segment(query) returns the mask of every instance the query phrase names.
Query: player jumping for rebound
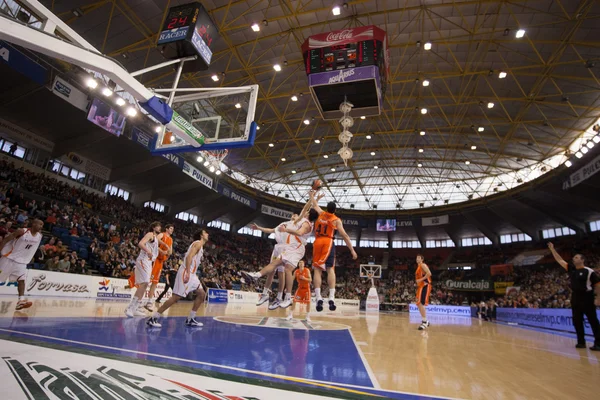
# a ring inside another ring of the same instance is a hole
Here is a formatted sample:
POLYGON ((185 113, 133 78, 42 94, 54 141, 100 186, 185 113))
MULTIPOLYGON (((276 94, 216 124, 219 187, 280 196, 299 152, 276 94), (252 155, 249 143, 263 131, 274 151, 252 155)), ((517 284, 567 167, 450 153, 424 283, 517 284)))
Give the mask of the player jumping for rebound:
POLYGON ((184 259, 184 264, 179 269, 176 278, 172 296, 146 321, 147 325, 153 327, 162 327, 158 320, 164 312, 181 299, 186 297, 191 291, 196 291, 196 296, 190 313, 188 318, 186 318, 185 324, 190 327, 201 327, 204 325, 195 319, 197 311, 205 299, 205 292, 201 283, 196 273, 203 257, 204 245, 208 242, 209 234, 204 228, 193 236, 194 242, 189 246, 184 259))
POLYGON ((150 231, 141 239, 138 245, 141 251, 136 261, 135 271, 135 283, 138 287, 130 303, 125 311, 126 317, 142 316, 146 315, 142 308, 140 311, 141 302, 150 281, 153 264, 159 253, 159 241, 158 236, 161 230, 161 222, 153 222, 150 227, 150 231))
POLYGON ((336 311, 335 300, 335 289, 336 285, 335 264, 335 247, 334 242, 335 232, 338 231, 344 240, 351 253, 353 260, 357 260, 357 255, 347 234, 340 219, 335 215, 336 207, 335 202, 329 202, 325 211, 320 208, 318 204, 318 199, 311 197, 313 208, 319 215, 315 223, 315 241, 313 245, 314 287, 317 302, 316 309, 320 313, 323 309, 323 300, 321 296, 322 272, 327 271, 327 280, 329 288, 329 311, 336 311))
POLYGON ((19 229, 5 237, 0 244, 0 283, 4 284, 8 278, 12 281, 17 281, 18 299, 16 310, 32 307, 32 303, 25 298, 25 281, 27 270, 27 264, 31 262, 41 242, 42 236, 41 230, 43 226, 43 222, 38 219, 34 219, 30 228, 23 229, 19 229))
POLYGON ((431 273, 421 254, 418 254, 416 258, 417 265, 416 276, 417 290, 416 303, 422 317, 422 322, 418 329, 419 330, 423 330, 430 326, 430 324, 426 316, 426 307, 428 303, 431 290, 431 273))
MULTIPOLYGON (((303 259, 298 264, 298 268, 295 272, 295 277, 298 283, 298 287, 293 299, 295 304, 305 305, 307 307, 307 311, 305 321, 311 323, 310 317, 311 295, 310 285, 312 281, 310 270, 306 267, 303 259)), ((294 307, 293 305, 286 319, 289 320, 293 320, 293 315, 294 307)))

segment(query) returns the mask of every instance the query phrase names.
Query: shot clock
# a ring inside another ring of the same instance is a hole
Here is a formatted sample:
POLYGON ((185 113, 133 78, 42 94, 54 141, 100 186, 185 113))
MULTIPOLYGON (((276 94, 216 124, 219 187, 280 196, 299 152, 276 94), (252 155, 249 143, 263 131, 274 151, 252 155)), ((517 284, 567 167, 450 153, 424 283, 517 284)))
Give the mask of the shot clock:
POLYGON ((193 72, 199 70, 207 70, 212 59, 214 42, 218 37, 218 31, 216 26, 203 6, 197 2, 189 4, 173 7, 169 11, 165 20, 157 42, 158 47, 167 59, 174 59, 196 55, 199 58, 195 61, 185 62, 183 72, 193 72))

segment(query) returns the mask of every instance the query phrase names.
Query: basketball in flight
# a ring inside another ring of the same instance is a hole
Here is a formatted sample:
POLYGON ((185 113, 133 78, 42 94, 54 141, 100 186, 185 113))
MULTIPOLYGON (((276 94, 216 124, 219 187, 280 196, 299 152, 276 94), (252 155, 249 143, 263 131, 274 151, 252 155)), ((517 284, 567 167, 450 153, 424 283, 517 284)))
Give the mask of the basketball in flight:
POLYGON ((313 181, 312 188, 314 190, 320 190, 322 186, 322 181, 318 179, 317 179, 313 181))

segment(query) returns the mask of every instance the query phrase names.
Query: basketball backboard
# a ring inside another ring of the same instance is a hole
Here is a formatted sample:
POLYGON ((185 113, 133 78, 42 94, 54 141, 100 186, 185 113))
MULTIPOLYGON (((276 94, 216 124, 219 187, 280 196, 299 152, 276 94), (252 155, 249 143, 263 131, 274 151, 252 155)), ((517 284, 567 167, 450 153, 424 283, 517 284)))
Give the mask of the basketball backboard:
MULTIPOLYGON (((164 128, 158 131, 157 139, 152 154, 191 152, 249 147, 253 145, 256 134, 257 125, 254 121, 255 112, 258 94, 258 85, 240 87, 206 88, 180 88, 176 90, 172 105, 174 111, 173 120, 184 130, 184 134, 175 134, 164 128)), ((173 89, 155 89, 156 93, 173 92, 173 89)))
POLYGON ((376 279, 380 279, 381 277, 382 269, 381 265, 367 264, 360 264, 360 277, 363 278, 376 279))

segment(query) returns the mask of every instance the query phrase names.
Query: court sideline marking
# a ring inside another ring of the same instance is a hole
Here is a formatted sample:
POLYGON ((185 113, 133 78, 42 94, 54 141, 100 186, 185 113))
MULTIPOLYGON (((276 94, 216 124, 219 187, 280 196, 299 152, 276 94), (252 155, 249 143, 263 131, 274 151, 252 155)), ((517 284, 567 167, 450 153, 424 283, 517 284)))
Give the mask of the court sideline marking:
POLYGON ((252 374, 260 375, 273 378, 307 384, 311 384, 337 390, 358 394, 363 394, 378 397, 382 397, 376 394, 365 392, 360 392, 352 389, 369 390, 374 389, 383 392, 398 394, 402 394, 427 397, 436 399, 451 400, 462 400, 457 398, 447 397, 435 395, 425 395, 417 393, 372 388, 356 385, 328 382, 317 380, 298 378, 258 371, 248 370, 236 367, 226 366, 200 361, 183 359, 181 358, 121 348, 79 341, 20 331, 2 328, 0 328, 0 331, 5 332, 36 337, 49 340, 100 348, 121 352, 126 352, 173 360, 225 369, 252 374))
POLYGON ((359 345, 351 331, 351 329, 346 330, 349 334, 361 359, 375 389, 381 389, 381 387, 374 373, 362 351, 359 345))

